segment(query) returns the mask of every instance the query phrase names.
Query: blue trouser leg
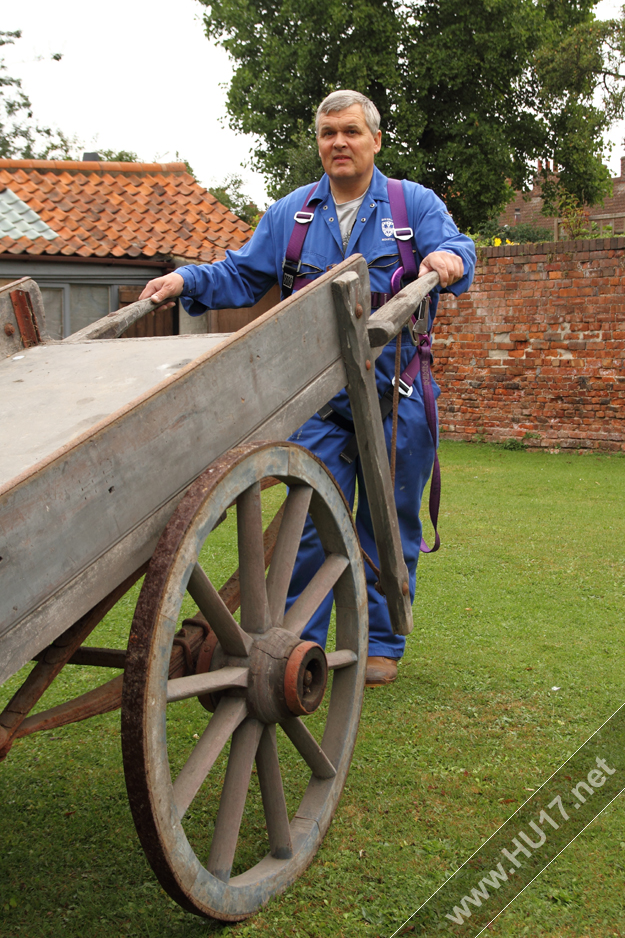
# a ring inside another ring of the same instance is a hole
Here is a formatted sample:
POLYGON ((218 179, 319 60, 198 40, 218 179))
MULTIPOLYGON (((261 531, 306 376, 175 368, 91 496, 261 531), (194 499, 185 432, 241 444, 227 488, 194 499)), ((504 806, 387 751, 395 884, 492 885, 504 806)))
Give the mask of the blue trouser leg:
MULTIPOLYGON (((350 434, 329 421, 324 421, 316 414, 291 436, 290 440, 304 446, 323 461, 338 483, 351 508, 353 508, 356 482, 356 462, 350 464, 339 457, 350 438, 350 434)), ((325 556, 315 528, 309 515, 304 528, 287 597, 286 608, 291 606, 324 562, 325 556)), ((333 604, 333 595, 331 591, 310 620, 302 636, 305 640, 314 641, 325 647, 326 638, 333 604)))
MULTIPOLYGON (((422 493, 431 472, 434 458, 434 446, 425 417, 420 381, 418 377, 413 396, 400 401, 398 420, 395 497, 404 556, 408 569, 411 600, 414 600, 417 568, 422 528, 419 516, 422 493)), ((324 462, 337 481, 349 503, 353 508, 356 478, 359 492, 356 524, 362 547, 378 566, 378 561, 369 508, 359 462, 349 464, 339 457, 350 437, 349 433, 329 421, 323 421, 316 414, 289 439, 308 448, 324 462)), ((365 565, 369 602, 369 654, 398 658, 404 654, 405 638, 393 634, 386 601, 374 588, 376 577, 369 566, 365 565)), ((312 521, 307 518, 288 594, 287 608, 292 604, 324 561, 324 555, 312 521)), ((325 645, 332 605, 331 593, 316 611, 301 637, 325 645)), ((390 415, 384 425, 387 447, 390 452, 392 423, 390 415)))

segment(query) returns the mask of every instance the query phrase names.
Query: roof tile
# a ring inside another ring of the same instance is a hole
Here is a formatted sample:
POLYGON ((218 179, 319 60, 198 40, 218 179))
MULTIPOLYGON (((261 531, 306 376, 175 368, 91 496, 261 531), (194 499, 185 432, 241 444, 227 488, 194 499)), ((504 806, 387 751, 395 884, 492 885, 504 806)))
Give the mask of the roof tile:
POLYGON ((166 257, 173 254, 209 262, 223 258, 226 248, 237 249, 250 238, 251 229, 222 205, 187 173, 184 163, 159 164, 20 160, 0 159, 0 196, 9 189, 23 207, 18 219, 12 206, 6 205, 4 229, 0 231, 0 253, 56 254, 107 257, 166 257), (22 235, 25 229, 28 236, 15 239, 7 235, 22 235), (16 224, 23 226, 20 230, 9 227, 16 224))

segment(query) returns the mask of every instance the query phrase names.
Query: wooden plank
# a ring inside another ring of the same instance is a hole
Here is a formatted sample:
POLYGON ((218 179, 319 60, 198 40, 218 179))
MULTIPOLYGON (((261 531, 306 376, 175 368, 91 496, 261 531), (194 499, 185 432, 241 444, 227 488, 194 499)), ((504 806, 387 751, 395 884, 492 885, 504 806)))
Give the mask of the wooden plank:
POLYGON ((76 621, 87 612, 88 600, 93 596, 98 603, 113 590, 140 565, 149 561, 164 527, 181 499, 182 491, 123 538, 109 550, 104 552, 97 562, 89 564, 58 590, 51 590, 49 595, 29 614, 21 618, 5 636, 0 637, 0 683, 34 657, 47 644, 53 641, 63 630, 62 626, 76 621))
POLYGON ((60 343, 23 350, 17 355, 0 362, 0 486, 9 484, 17 476, 34 468, 39 461, 113 415, 209 350, 218 347, 225 337, 204 335, 152 339, 104 340, 77 346, 60 343))
MULTIPOLYGON (((122 698, 123 674, 115 678, 89 692, 47 710, 36 713, 23 721, 15 734, 15 739, 42 730, 51 729, 83 720, 95 715, 115 710, 121 706, 122 698)), ((186 667, 185 656, 181 646, 173 646, 169 666, 169 678, 174 679, 183 675, 186 667)), ((192 652, 197 652, 204 639, 204 630, 200 627, 190 628, 192 634, 187 636, 192 652)))
POLYGON ((67 664, 86 666, 111 668, 124 670, 126 654, 126 649, 116 649, 101 647, 82 646, 72 655, 67 664))
POLYGON ((15 289, 9 293, 13 306, 15 317, 21 337, 22 344, 24 348, 31 348, 41 343, 41 336, 30 295, 27 291, 20 289, 15 289))
POLYGON ((381 417, 372 353, 367 331, 367 324, 369 309, 368 296, 363 297, 364 316, 362 307, 357 309, 359 293, 363 286, 355 272, 346 272, 334 282, 333 287, 342 348, 348 379, 348 390, 371 517, 380 563, 380 582, 386 598, 392 627, 396 634, 407 635, 412 631, 413 625, 407 568, 404 561, 383 426, 381 417))
POLYGON ((87 719, 93 716, 117 710, 121 705, 123 678, 122 674, 89 692, 57 706, 28 717, 23 721, 15 734, 15 738, 21 738, 27 735, 44 730, 49 730, 87 719))
POLYGON ((135 571, 92 609, 63 633, 38 656, 38 662, 0 714, 0 751, 16 733, 27 716, 68 661, 73 659, 81 650, 80 646, 93 630, 120 599, 145 572, 145 565, 135 571))
MULTIPOLYGON (((384 346, 396 336, 406 324, 423 299, 439 283, 439 275, 435 272, 431 272, 407 285, 388 302, 373 314, 368 320, 367 329, 371 348, 380 348, 384 346)), ((427 317, 417 321, 416 328, 417 333, 424 333, 428 331, 427 317)))
MULTIPOLYGON (((187 486, 214 460, 237 444, 260 438, 285 438, 346 384, 331 288, 332 282, 345 271, 355 271, 368 291, 368 271, 363 257, 355 256, 176 372, 120 410, 85 431, 0 488, 0 681, 6 678, 114 587, 111 577, 123 578, 148 557, 163 526, 187 486)), ((183 336, 170 339, 155 339, 145 344, 196 341, 202 336, 183 336)), ((115 354, 138 339, 109 344, 115 354)), ((59 344, 56 349, 80 351, 82 347, 59 344)), ((39 353, 40 347, 25 352, 25 356, 39 353)), ((96 350, 100 342, 82 346, 96 350)))

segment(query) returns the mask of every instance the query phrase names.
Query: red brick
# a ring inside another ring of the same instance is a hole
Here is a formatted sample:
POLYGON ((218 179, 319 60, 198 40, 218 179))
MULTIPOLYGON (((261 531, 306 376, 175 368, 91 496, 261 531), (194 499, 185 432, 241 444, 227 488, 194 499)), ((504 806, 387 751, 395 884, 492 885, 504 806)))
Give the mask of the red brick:
POLYGON ((442 297, 436 336, 447 344, 437 352, 435 371, 444 392, 439 401, 442 432, 455 439, 471 439, 477 431, 493 441, 530 431, 541 434, 536 446, 625 451, 625 377, 621 374, 625 345, 625 290, 625 238, 615 241, 569 242, 542 246, 534 255, 524 253, 531 245, 507 253, 498 248, 482 253, 473 291, 463 295, 461 311, 454 297, 442 297), (488 358, 489 353, 497 352, 506 357, 488 358))

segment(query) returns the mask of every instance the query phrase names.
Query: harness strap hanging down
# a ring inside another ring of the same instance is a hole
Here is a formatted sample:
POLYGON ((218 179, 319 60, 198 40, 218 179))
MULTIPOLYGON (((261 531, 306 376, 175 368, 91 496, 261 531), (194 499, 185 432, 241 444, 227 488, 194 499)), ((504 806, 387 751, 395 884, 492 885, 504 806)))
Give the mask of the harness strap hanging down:
POLYGON ((396 337, 395 359, 393 389, 392 404, 392 429, 391 440, 390 463, 391 487, 395 490, 396 455, 397 447, 398 414, 399 396, 399 380, 401 368, 401 331, 396 337))

